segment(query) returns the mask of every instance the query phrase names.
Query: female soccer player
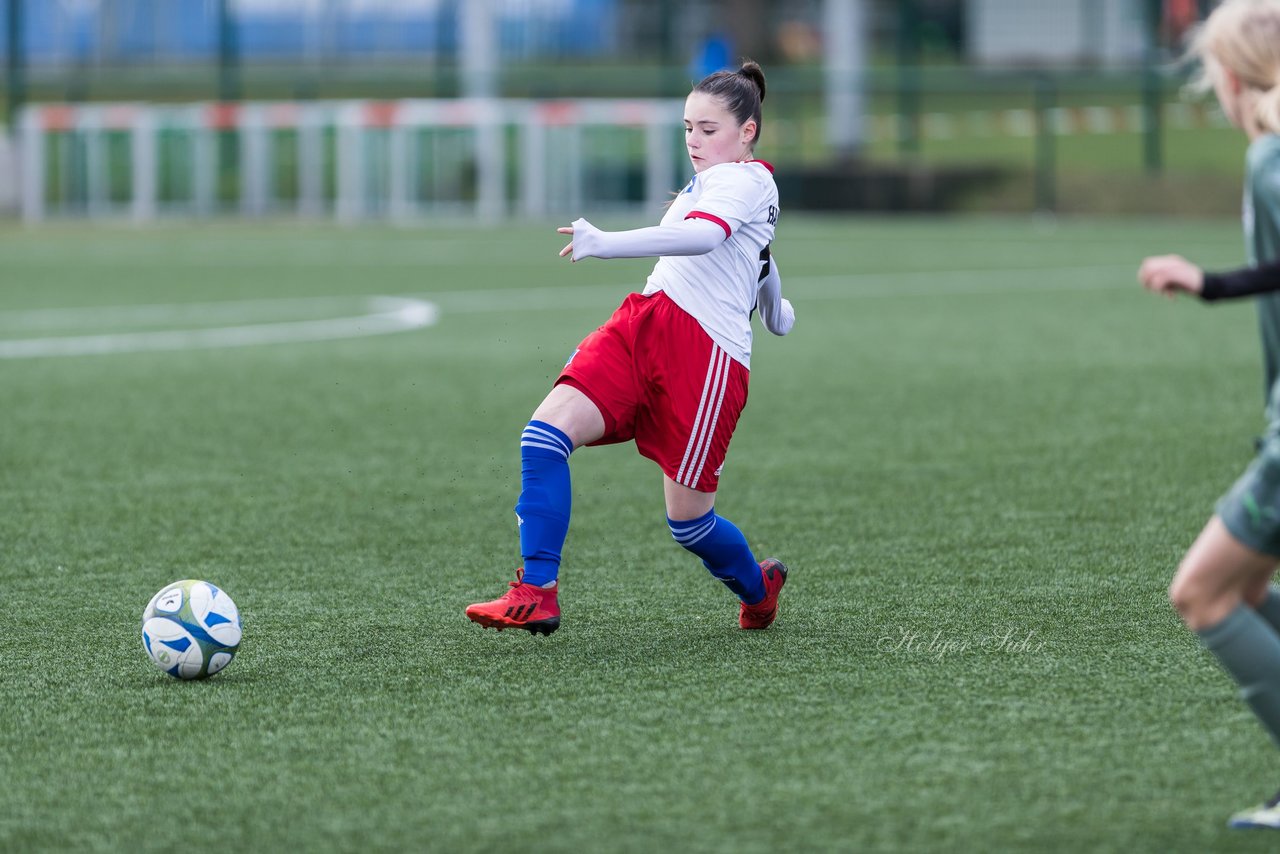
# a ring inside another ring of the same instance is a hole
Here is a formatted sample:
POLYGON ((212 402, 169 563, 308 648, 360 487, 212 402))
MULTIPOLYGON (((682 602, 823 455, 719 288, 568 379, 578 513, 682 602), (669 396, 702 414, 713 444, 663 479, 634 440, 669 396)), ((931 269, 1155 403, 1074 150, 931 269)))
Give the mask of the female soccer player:
POLYGON ((642 293, 631 293, 607 322, 581 342, 521 436, 522 489, 516 506, 524 564, 504 596, 466 608, 467 617, 478 624, 548 634, 559 627, 558 573, 570 516, 569 454, 582 445, 635 441, 638 451, 661 466, 668 527, 678 543, 698 557, 740 599, 739 624, 743 629, 765 629, 774 621, 787 568, 775 558, 758 563, 739 528, 713 510, 718 483, 730 439, 747 397, 752 337, 750 314, 757 308, 768 331, 784 336, 794 324, 794 310, 782 295, 778 269, 769 252, 778 213, 778 197, 770 164, 752 158, 760 134, 765 78, 758 64, 747 60, 737 71, 718 71, 699 82, 685 101, 684 119, 687 149, 695 175, 671 203, 659 226, 619 232, 603 232, 581 218, 558 232, 573 236, 559 256, 610 258, 660 256, 642 293))
MULTIPOLYGON (((1280 558, 1280 370, 1280 293, 1267 286, 1270 270, 1213 277, 1178 256, 1161 256, 1145 260, 1138 274, 1144 286, 1161 293, 1192 292, 1207 298, 1255 294, 1260 316, 1267 384, 1267 429, 1254 462, 1218 503, 1215 512, 1178 567, 1168 594, 1182 619, 1239 685, 1241 695, 1276 743, 1280 745, 1280 590, 1270 584, 1280 558)), ((1197 36, 1193 47, 1228 119, 1249 137, 1243 219, 1251 266, 1280 260, 1280 0, 1226 0, 1212 13, 1197 36)), ((1231 827, 1280 829, 1280 795, 1231 817, 1231 827)))

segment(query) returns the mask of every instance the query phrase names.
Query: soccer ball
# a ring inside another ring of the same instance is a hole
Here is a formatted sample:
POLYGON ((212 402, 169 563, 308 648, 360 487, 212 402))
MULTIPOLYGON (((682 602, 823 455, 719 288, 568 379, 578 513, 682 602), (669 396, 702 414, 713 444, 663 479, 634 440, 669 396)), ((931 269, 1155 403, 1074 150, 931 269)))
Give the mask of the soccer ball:
POLYGON ((170 675, 183 680, 200 679, 213 675, 226 667, 235 655, 242 637, 241 621, 237 607, 228 595, 213 584, 198 580, 181 580, 168 585, 154 595, 144 611, 142 619, 142 637, 144 648, 155 665, 170 675))

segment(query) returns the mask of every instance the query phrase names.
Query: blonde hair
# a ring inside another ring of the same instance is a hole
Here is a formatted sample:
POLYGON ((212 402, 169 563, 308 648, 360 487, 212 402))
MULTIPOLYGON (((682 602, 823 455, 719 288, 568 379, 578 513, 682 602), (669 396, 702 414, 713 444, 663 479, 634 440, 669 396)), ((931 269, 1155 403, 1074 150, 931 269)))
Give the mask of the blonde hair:
POLYGON ((1234 74, 1249 95, 1244 107, 1252 106, 1252 115, 1239 116, 1240 121, 1252 121, 1265 131, 1280 134, 1280 0, 1224 0, 1193 33, 1189 51, 1191 58, 1199 59, 1202 66, 1194 85, 1203 90, 1211 88, 1225 68, 1234 74))

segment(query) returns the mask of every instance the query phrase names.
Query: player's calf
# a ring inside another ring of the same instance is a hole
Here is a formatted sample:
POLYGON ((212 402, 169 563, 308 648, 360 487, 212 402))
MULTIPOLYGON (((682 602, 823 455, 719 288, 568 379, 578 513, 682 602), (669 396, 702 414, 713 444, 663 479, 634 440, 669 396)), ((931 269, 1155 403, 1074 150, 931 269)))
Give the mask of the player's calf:
POLYGON ((723 583, 744 602, 759 602, 765 593, 758 565, 743 534, 731 521, 717 515, 713 509, 695 519, 679 521, 668 518, 668 525, 674 539, 686 549, 701 558, 708 571, 723 583))

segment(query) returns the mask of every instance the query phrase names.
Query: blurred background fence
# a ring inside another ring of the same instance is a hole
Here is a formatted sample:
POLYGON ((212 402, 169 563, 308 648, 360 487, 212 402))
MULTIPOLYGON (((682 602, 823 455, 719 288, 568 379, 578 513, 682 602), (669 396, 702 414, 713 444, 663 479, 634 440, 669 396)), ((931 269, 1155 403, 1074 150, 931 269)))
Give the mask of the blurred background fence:
POLYGON ((652 206, 684 181, 680 103, 693 81, 746 55, 762 61, 770 82, 759 157, 775 161, 788 208, 1223 213, 1237 210, 1243 142, 1209 101, 1185 93, 1190 70, 1178 63, 1185 34, 1214 5, 1208 0, 361 0, 0 0, 6 130, 0 145, 0 208, 35 220, 53 216, 292 215, 354 219, 462 214, 482 219, 582 212, 583 205, 652 206))

